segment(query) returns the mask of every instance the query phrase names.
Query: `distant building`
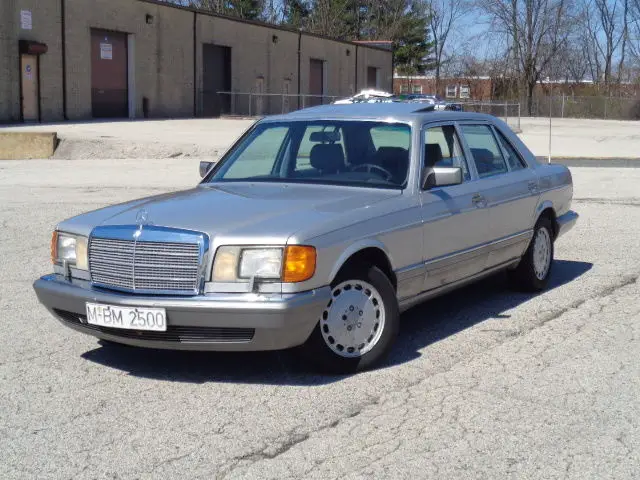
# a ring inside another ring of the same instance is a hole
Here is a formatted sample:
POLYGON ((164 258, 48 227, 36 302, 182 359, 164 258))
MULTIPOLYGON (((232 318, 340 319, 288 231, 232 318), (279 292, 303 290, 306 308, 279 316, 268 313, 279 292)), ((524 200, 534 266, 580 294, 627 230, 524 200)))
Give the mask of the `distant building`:
POLYGON ((493 96, 493 80, 489 77, 441 77, 439 83, 438 88, 436 88, 436 81, 434 76, 400 76, 396 75, 394 78, 394 93, 399 94, 436 94, 451 100, 473 100, 477 101, 490 100, 493 96))
POLYGON ((237 19, 150 0, 0 0, 0 122, 33 121, 60 121, 65 119, 215 116, 233 111, 256 114, 275 113, 304 106, 296 94, 314 95, 303 98, 305 106, 329 100, 322 96, 347 96, 369 86, 389 91, 392 87, 392 53, 383 45, 347 42, 262 23, 237 19), (234 95, 218 95, 220 91, 238 93, 234 95), (274 92, 278 97, 261 95, 274 92))
MULTIPOLYGON (((461 101, 513 100, 514 83, 512 79, 501 77, 480 76, 458 77, 441 77, 437 89, 434 75, 418 76, 406 76, 394 75, 393 90, 395 94, 437 94, 444 98, 461 101)), ((551 91, 555 95, 586 96, 602 96, 607 94, 602 85, 596 84, 590 80, 554 79, 549 80, 543 79, 538 82, 534 91, 534 95, 547 95, 551 91)), ((613 96, 627 97, 640 95, 640 85, 636 83, 622 83, 609 86, 608 95, 613 96)))

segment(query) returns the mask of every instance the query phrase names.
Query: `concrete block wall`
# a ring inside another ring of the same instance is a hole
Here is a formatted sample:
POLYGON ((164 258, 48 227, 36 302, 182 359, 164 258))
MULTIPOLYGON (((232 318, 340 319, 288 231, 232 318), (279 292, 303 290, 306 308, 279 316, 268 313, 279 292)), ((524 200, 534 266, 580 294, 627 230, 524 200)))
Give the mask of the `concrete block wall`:
POLYGON ((42 120, 58 121, 63 119, 62 96, 62 60, 61 53, 62 47, 60 17, 60 2, 53 0, 0 0, 0 76, 0 120, 15 121, 20 120, 20 84, 21 78, 18 40, 29 40, 47 44, 48 52, 39 58, 40 78, 40 106, 42 120), (32 12, 32 30, 21 29, 20 14, 23 9, 32 12))
POLYGON ((392 52, 388 51, 374 49, 360 45, 358 48, 358 90, 366 88, 367 82, 367 71, 368 67, 375 67, 379 69, 379 79, 380 83, 379 88, 385 91, 392 92, 393 88, 392 52))
MULTIPOLYGON (((347 96, 360 89, 366 82, 366 66, 380 67, 385 84, 391 89, 391 53, 362 46, 357 46, 358 82, 356 86, 356 45, 286 30, 199 13, 142 0, 7 0, 0 0, 0 123, 20 121, 20 80, 18 40, 31 40, 47 44, 48 52, 40 56, 41 115, 43 121, 59 121, 64 119, 63 86, 66 80, 66 112, 68 120, 92 119, 91 92, 91 30, 95 28, 126 33, 133 39, 132 59, 133 117, 143 117, 143 98, 149 99, 149 117, 188 117, 198 113, 199 94, 202 90, 202 44, 209 43, 232 47, 232 90, 239 92, 255 92, 258 78, 263 78, 263 92, 282 93, 287 86, 289 93, 309 93, 309 63, 312 58, 325 60, 326 78, 325 91, 326 95, 347 96), (20 10, 32 11, 33 30, 20 29, 20 10), (63 82, 62 7, 63 3, 65 14, 66 75, 63 82), (300 79, 298 79, 298 44, 300 40, 300 79), (153 19, 149 24, 146 20, 147 14, 153 19), (194 20, 196 40, 194 52, 194 20)), ((275 111, 282 106, 282 97, 267 99, 269 110, 275 111)), ((291 99, 291 109, 297 107, 295 100, 291 99)))
POLYGON ((302 36, 301 72, 301 93, 309 93, 310 59, 324 60, 324 64, 326 84, 324 86, 324 95, 337 96, 348 96, 355 92, 355 45, 313 36, 302 36))

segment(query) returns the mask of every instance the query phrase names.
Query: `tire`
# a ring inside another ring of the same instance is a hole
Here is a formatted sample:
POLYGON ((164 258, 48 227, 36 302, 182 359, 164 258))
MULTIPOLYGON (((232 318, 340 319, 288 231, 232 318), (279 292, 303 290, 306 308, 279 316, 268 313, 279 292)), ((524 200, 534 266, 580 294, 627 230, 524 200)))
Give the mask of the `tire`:
POLYGON ((554 232, 552 222, 546 217, 542 217, 538 221, 534 229, 534 233, 531 241, 525 253, 516 269, 509 272, 510 278, 518 289, 529 292, 538 292, 544 290, 547 286, 552 270, 554 255, 554 232))
POLYGON ((398 334, 400 315, 395 290, 388 277, 376 266, 361 266, 346 269, 338 275, 332 284, 332 296, 308 340, 300 347, 299 352, 319 372, 343 374, 366 370, 379 363, 389 352, 398 334))

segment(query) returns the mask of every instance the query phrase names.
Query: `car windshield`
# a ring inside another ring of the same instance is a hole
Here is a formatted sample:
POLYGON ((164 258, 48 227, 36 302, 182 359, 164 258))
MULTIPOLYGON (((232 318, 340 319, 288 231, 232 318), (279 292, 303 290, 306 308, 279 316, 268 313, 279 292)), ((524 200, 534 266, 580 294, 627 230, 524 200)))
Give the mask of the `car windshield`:
POLYGON ((207 177, 204 182, 237 182, 241 181, 293 183, 313 183, 386 188, 405 188, 409 167, 409 152, 411 140, 411 130, 408 124, 368 121, 290 121, 286 122, 262 122, 251 129, 215 167, 207 177))

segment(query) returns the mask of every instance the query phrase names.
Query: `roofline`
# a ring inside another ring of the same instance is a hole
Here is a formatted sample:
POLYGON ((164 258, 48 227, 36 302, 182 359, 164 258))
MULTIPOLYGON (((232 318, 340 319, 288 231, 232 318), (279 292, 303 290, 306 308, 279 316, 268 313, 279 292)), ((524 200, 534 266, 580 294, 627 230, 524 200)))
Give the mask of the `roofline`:
POLYGON ((324 35, 284 26, 272 24, 261 21, 245 19, 217 13, 202 9, 174 4, 159 0, 137 0, 138 2, 150 4, 194 13, 222 19, 281 31, 328 40, 356 47, 363 47, 384 52, 391 53, 391 49, 370 45, 365 45, 361 43, 336 38, 324 35))

